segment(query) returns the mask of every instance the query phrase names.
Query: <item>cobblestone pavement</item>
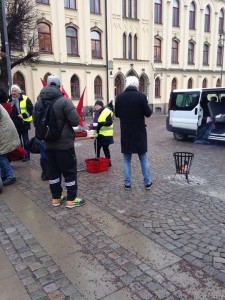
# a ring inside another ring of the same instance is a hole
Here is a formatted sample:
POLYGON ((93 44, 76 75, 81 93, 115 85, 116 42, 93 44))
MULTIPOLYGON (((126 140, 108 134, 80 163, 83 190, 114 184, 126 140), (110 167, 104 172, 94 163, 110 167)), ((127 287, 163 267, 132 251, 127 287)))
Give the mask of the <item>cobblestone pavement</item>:
MULTIPOLYGON (((13 163, 17 177, 17 184, 4 188, 0 197, 0 250, 0 262, 9 260, 9 267, 13 267, 10 272, 0 271, 0 300, 51 299, 102 299, 106 300, 145 299, 225 299, 225 195, 224 191, 225 173, 224 157, 225 151, 224 146, 214 145, 194 145, 192 140, 181 142, 174 141, 172 134, 165 130, 165 116, 154 116, 147 120, 149 151, 153 181, 151 190, 146 191, 143 184, 140 166, 137 156, 133 155, 132 166, 132 188, 129 192, 123 189, 122 160, 119 138, 119 121, 115 119, 115 144, 111 146, 112 166, 107 172, 91 173, 84 171, 78 173, 79 195, 88 201, 85 206, 67 210, 64 204, 56 208, 51 206, 48 184, 40 180, 39 155, 33 155, 30 162, 24 163, 20 161, 13 163), (189 185, 183 175, 176 175, 173 154, 177 151, 185 151, 195 153, 189 177, 189 185), (14 294, 10 284, 13 276, 17 278, 18 292, 14 294)), ((84 167, 84 159, 94 157, 93 140, 77 140, 75 144, 79 168, 84 167)))

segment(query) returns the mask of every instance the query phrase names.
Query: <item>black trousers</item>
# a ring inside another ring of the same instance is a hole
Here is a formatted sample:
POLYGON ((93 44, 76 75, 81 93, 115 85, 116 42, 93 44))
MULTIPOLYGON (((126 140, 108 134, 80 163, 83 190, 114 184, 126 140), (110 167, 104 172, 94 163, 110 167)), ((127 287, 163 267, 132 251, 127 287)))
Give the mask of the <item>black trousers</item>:
POLYGON ((30 158, 29 143, 29 139, 28 130, 18 130, 17 129, 20 140, 21 144, 27 152, 26 156, 24 156, 30 158))
POLYGON ((65 185, 67 190, 67 201, 74 200, 77 196, 77 188, 78 190, 77 181, 77 162, 74 148, 66 150, 46 150, 48 159, 48 170, 49 182, 52 198, 57 199, 61 197, 63 190, 61 184, 61 177, 63 176, 65 181, 65 185))
POLYGON ((99 144, 96 138, 94 144, 94 145, 96 157, 98 158, 100 157, 101 147, 103 150, 104 154, 106 158, 110 159, 110 154, 109 145, 102 146, 100 143, 99 144))

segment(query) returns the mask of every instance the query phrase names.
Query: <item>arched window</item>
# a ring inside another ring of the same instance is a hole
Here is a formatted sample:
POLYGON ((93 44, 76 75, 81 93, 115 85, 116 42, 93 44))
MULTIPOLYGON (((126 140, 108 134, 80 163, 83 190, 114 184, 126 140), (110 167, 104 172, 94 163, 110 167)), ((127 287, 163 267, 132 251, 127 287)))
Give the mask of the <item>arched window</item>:
POLYGON ((71 97, 74 99, 79 99, 80 97, 80 91, 79 80, 77 76, 75 75, 74 74, 71 78, 70 84, 71 88, 71 97))
POLYGON ((154 22, 157 23, 161 24, 162 22, 162 0, 154 0, 154 22))
POLYGON ((206 44, 204 44, 203 49, 203 65, 208 65, 209 64, 208 60, 209 56, 209 46, 206 44))
POLYGON ((18 71, 14 74, 13 79, 13 84, 17 84, 21 89, 24 93, 25 95, 26 93, 25 83, 24 76, 18 71))
POLYGON ((44 77, 44 78, 45 83, 47 83, 48 76, 52 75, 50 74, 52 73, 46 73, 44 77))
POLYGON ((133 35, 129 34, 128 39, 128 59, 132 59, 132 36, 133 35))
POLYGON ((221 8, 219 15, 219 34, 223 34, 224 32, 224 12, 221 8))
POLYGON ((188 45, 188 64, 193 64, 194 62, 194 44, 191 42, 189 42, 188 45))
POLYGON ((126 59, 127 51, 127 42, 126 33, 124 33, 123 36, 123 59, 126 59))
POLYGON ((217 64, 218 66, 222 66, 222 58, 223 50, 222 46, 218 46, 217 49, 217 64))
POLYGON ((205 25, 204 30, 205 32, 209 32, 210 30, 210 9, 208 5, 205 10, 205 25))
POLYGON ((155 98, 159 98, 160 96, 160 80, 161 79, 157 78, 155 80, 155 98))
POLYGON ((154 61, 157 62, 161 62, 161 40, 157 38, 155 38, 154 41, 154 61))
POLYGON ((115 79, 115 96, 116 96, 122 92, 123 88, 121 76, 117 75, 117 77, 115 79))
POLYGON ((41 52, 52 52, 51 39, 51 33, 50 26, 48 24, 44 23, 39 23, 37 26, 38 32, 39 48, 41 52))
POLYGON ((95 99, 102 99, 102 81, 100 77, 98 75, 95 79, 94 84, 94 89, 95 99))
POLYGON ((194 2, 191 2, 189 12, 189 29, 195 29, 195 7, 194 2))
POLYGON ((77 30, 75 28, 71 27, 67 27, 66 30, 66 35, 67 49, 67 53, 71 55, 78 55, 78 45, 77 30))
POLYGON ((91 33, 91 37, 92 53, 92 57, 95 58, 100 58, 102 57, 101 42, 101 35, 100 33, 96 31, 92 31, 91 33))
POLYGON ((207 86, 207 79, 205 77, 202 83, 202 88, 206 88, 207 86))
POLYGON ((178 42, 174 40, 172 42, 172 48, 171 57, 172 55, 171 59, 171 62, 174 63, 178 63, 178 42))
POLYGON ((172 24, 174 27, 178 27, 179 25, 179 1, 177 0, 173 0, 173 11, 172 24))
POLYGON ((193 81, 191 77, 188 81, 188 85, 187 88, 190 89, 193 87, 193 81))
POLYGON ((174 77, 171 83, 171 90, 177 89, 177 79, 175 78, 174 77))
POLYGON ((135 33, 134 38, 134 59, 138 60, 137 59, 137 36, 135 33))
POLYGON ((145 76, 141 76, 139 82, 139 91, 146 94, 146 89, 147 91, 146 86, 146 81, 144 77, 145 76))
POLYGON ((90 11, 91 13, 100 14, 100 0, 90 0, 90 11))
POLYGON ((216 87, 221 87, 221 80, 218 78, 216 82, 216 87))

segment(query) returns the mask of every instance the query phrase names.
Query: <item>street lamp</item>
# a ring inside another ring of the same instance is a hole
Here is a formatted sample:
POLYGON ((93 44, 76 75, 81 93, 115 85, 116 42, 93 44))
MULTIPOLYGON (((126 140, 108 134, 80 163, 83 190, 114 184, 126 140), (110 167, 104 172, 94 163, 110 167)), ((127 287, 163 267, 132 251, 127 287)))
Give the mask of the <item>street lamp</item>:
POLYGON ((220 80, 220 84, 222 88, 222 84, 223 68, 223 63, 224 49, 225 33, 221 34, 219 36, 219 43, 221 46, 221 51, 222 49, 221 54, 221 69, 220 80))

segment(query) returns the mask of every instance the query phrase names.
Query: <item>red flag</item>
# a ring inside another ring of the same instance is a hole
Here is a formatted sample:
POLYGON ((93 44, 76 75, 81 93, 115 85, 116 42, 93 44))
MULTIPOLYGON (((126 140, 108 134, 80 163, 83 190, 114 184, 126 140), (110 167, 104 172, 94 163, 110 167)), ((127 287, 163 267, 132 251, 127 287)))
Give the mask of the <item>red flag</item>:
POLYGON ((71 100, 67 93, 63 87, 62 85, 61 90, 64 95, 64 96, 70 100, 71 100))
POLYGON ((43 86, 45 86, 43 87, 47 86, 47 84, 44 80, 40 78, 43 86))
POLYGON ((80 117, 79 124, 80 126, 84 126, 83 121, 82 110, 83 112, 83 104, 84 94, 86 87, 85 87, 79 101, 77 106, 76 109, 80 117))

